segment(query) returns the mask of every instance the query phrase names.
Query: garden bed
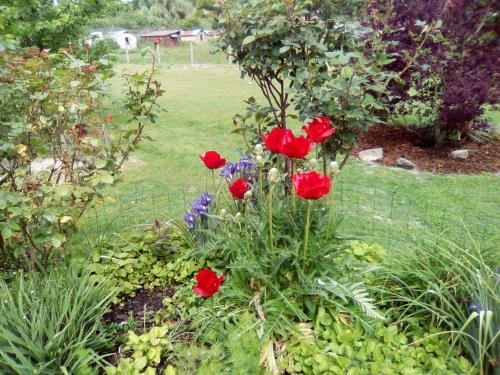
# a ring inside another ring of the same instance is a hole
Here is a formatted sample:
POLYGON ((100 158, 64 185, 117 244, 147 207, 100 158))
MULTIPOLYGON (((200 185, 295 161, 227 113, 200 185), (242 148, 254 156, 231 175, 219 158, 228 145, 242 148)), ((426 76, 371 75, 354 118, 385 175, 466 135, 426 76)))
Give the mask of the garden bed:
POLYGON ((437 173, 465 173, 470 174, 484 172, 496 173, 500 171, 500 142, 493 140, 489 140, 482 144, 466 139, 459 143, 448 141, 440 147, 424 147, 423 138, 418 131, 400 127, 378 125, 371 128, 370 131, 359 135, 358 143, 353 153, 355 156, 362 150, 382 147, 384 151, 383 159, 379 162, 392 167, 398 158, 403 157, 413 162, 419 170, 425 170, 437 173), (452 150, 465 149, 469 150, 469 155, 467 159, 452 159, 448 155, 452 150))

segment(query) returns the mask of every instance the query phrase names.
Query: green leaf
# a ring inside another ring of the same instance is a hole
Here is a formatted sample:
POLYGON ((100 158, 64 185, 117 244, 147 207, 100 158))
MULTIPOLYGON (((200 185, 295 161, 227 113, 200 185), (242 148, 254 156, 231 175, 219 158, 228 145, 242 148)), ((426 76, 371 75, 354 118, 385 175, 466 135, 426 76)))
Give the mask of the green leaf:
POLYGON ((140 357, 136 358, 135 359, 135 365, 136 369, 141 370, 146 367, 147 363, 147 358, 143 356, 140 357))
POLYGON ((107 160, 101 159, 99 159, 95 161, 95 166, 97 169, 101 169, 105 167, 107 164, 107 160))
POLYGON ((7 227, 3 227, 1 231, 2 236, 4 240, 5 240, 11 237, 13 233, 11 229, 7 227))
POLYGON ((254 35, 250 35, 248 36, 243 39, 242 46, 244 46, 253 42, 256 40, 256 36, 254 35))

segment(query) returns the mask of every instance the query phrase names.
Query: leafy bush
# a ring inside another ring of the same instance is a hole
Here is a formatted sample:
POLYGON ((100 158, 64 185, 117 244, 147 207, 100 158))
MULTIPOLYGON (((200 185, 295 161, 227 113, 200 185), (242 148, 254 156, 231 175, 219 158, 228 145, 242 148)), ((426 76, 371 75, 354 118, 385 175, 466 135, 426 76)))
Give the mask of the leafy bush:
MULTIPOLYGON (((107 375, 119 375, 117 374, 130 375, 143 374, 147 375, 156 374, 156 368, 160 363, 167 351, 172 350, 173 347, 167 334, 169 330, 167 326, 161 326, 157 327, 153 327, 150 331, 139 336, 132 331, 128 331, 128 340, 126 345, 123 349, 123 353, 127 354, 131 352, 131 357, 121 358, 117 367, 108 366, 105 370, 107 375)), ((168 373, 173 370, 167 370, 166 374, 170 374, 168 373)))
POLYGON ((153 79, 155 69, 153 64, 152 71, 125 76, 129 86, 125 96, 125 105, 136 128, 116 129, 117 136, 110 137, 108 133, 112 118, 102 114, 103 102, 108 90, 107 80, 113 75, 109 62, 102 59, 89 64, 66 54, 51 55, 45 52, 27 50, 15 53, 0 53, 0 117, 2 144, 0 148, 0 170, 0 262, 9 267, 23 266, 29 270, 45 268, 51 262, 59 259, 76 227, 76 222, 105 186, 113 183, 124 162, 142 139, 145 125, 155 121, 156 100, 163 93, 158 82, 153 79))
POLYGON ((260 106, 253 97, 248 100, 249 108, 247 114, 235 116, 235 124, 249 142, 257 143, 261 133, 274 126, 284 129, 289 128, 289 119, 298 117, 290 110, 294 104, 301 121, 306 121, 323 114, 331 119, 336 131, 320 151, 324 158, 324 173, 329 159, 335 160, 338 153, 342 153, 345 157, 342 167, 349 156, 359 131, 366 131, 369 124, 381 122, 380 114, 384 113, 386 99, 385 95, 386 87, 394 75, 386 72, 384 66, 393 61, 380 45, 378 38, 364 44, 360 36, 361 27, 352 16, 348 16, 342 2, 324 4, 313 2, 268 1, 267 0, 222 3, 216 25, 223 31, 218 41, 218 47, 240 66, 243 76, 248 75, 257 83, 267 103, 260 106), (327 9, 327 20, 316 17, 327 9))
POLYGON ((290 374, 336 374, 340 375, 397 374, 446 374, 450 375, 470 373, 472 366, 465 358, 459 356, 457 350, 450 351, 448 341, 436 335, 441 331, 433 329, 426 333, 421 327, 411 327, 410 332, 404 332, 395 325, 386 326, 379 323, 375 328, 372 335, 359 325, 346 322, 345 317, 333 314, 323 309, 319 315, 313 329, 305 325, 300 326, 299 331, 286 346, 285 356, 279 362, 281 368, 290 374))
POLYGON ((89 272, 76 270, 72 268, 59 268, 44 275, 37 273, 22 275, 9 285, 0 279, 0 373, 33 374, 37 373, 50 374, 92 374, 90 366, 103 364, 103 357, 99 353, 107 349, 107 343, 110 338, 101 321, 117 292, 106 279, 96 283, 91 280, 89 272))
POLYGON ((385 270, 376 275, 380 278, 380 300, 392 308, 390 314, 400 321, 416 321, 424 322, 433 321, 435 325, 450 332, 452 337, 451 346, 457 345, 471 358, 481 374, 487 374, 498 364, 499 342, 500 333, 498 329, 500 322, 499 273, 500 255, 495 247, 483 249, 472 240, 472 246, 466 247, 439 237, 431 238, 419 246, 396 251, 384 261, 385 270))
POLYGON ((92 272, 92 279, 97 280, 109 279, 111 284, 119 291, 119 296, 134 295, 136 290, 144 288, 151 288, 183 282, 191 278, 200 266, 186 254, 187 244, 182 236, 174 229, 159 228, 131 234, 121 237, 104 238, 93 248, 92 263, 86 267, 92 272))
POLYGON ((484 111, 484 104, 497 102, 500 88, 498 84, 497 73, 500 58, 497 50, 498 30, 496 26, 498 21, 498 5, 490 1, 439 1, 427 0, 418 2, 401 0, 392 2, 388 5, 386 1, 371 1, 372 26, 388 41, 387 48, 388 53, 396 53, 396 60, 387 67, 402 78, 401 82, 392 81, 392 91, 404 100, 411 99, 411 93, 415 90, 421 94, 412 98, 421 100, 426 105, 435 121, 431 124, 435 143, 439 144, 450 135, 468 133, 480 118, 484 111))

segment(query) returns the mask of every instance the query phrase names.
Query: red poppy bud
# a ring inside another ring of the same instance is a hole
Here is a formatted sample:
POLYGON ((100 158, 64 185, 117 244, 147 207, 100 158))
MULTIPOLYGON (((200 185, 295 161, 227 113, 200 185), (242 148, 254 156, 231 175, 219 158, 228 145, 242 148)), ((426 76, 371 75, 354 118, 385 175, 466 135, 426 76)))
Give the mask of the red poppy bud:
POLYGON ((265 143, 266 148, 272 153, 276 153, 280 152, 283 141, 285 135, 292 132, 290 130, 286 130, 276 127, 271 130, 267 135, 263 133, 261 136, 265 143))
POLYGON ((329 193, 331 184, 329 176, 324 174, 319 174, 314 171, 306 173, 297 173, 292 177, 292 181, 295 187, 296 192, 298 196, 304 199, 312 199, 316 200, 329 193))
POLYGON ((243 199, 246 192, 249 191, 249 186, 246 180, 242 179, 243 178, 238 178, 233 184, 229 186, 229 190, 231 193, 234 199, 243 199))
POLYGON ((222 167, 226 164, 226 160, 220 157, 222 156, 215 151, 207 151, 204 156, 200 156, 200 158, 204 163, 207 168, 212 169, 217 169, 222 167))
POLYGON ((334 133, 335 129, 331 127, 330 119, 326 117, 322 116, 319 118, 314 118, 311 123, 307 126, 304 125, 302 128, 307 134, 310 139, 315 142, 319 143, 324 141, 334 133))
POLYGON ((219 289, 220 285, 224 279, 224 274, 218 277, 216 273, 209 269, 202 269, 196 276, 197 284, 193 288, 194 292, 204 297, 210 297, 216 293, 219 289))
POLYGON ((314 142, 304 136, 295 137, 291 131, 284 136, 282 145, 280 151, 282 154, 290 158, 299 159, 304 159, 314 146, 314 142))

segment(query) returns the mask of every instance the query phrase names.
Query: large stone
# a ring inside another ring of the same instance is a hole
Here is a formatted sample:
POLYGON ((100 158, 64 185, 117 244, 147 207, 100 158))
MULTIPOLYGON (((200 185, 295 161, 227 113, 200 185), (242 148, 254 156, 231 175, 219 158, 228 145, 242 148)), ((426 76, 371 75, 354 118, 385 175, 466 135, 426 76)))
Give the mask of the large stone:
POLYGON ((449 157, 455 159, 467 159, 469 154, 469 151, 465 149, 461 149, 463 150, 455 150, 449 153, 449 157))
POLYGON ((358 153, 360 159, 366 162, 370 162, 371 163, 382 159, 383 157, 383 149, 381 148, 373 148, 375 149, 370 149, 364 150, 358 153))
POLYGON ((397 159, 394 165, 395 165, 395 167, 401 168, 409 170, 412 170, 416 168, 416 165, 411 161, 405 158, 401 157, 397 159))
POLYGON ((42 171, 51 170, 55 165, 55 169, 59 169, 63 163, 59 160, 56 161, 58 162, 54 162, 54 159, 50 158, 37 158, 31 162, 31 170, 33 174, 36 174, 42 171))

